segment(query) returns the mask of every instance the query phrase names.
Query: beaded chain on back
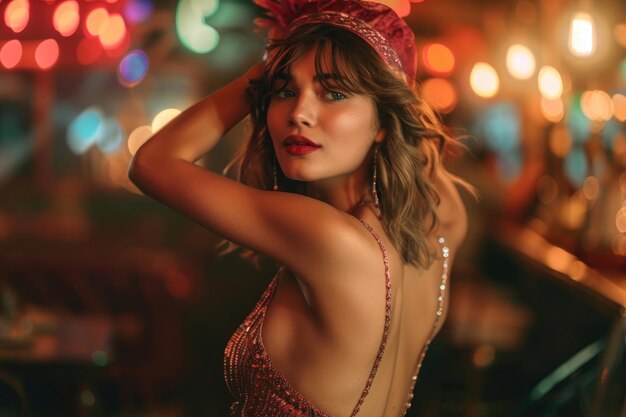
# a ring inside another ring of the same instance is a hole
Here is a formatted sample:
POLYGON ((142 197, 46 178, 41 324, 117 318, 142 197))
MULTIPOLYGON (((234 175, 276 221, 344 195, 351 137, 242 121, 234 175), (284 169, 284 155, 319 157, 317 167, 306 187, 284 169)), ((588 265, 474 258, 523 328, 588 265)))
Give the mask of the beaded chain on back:
POLYGON ((403 416, 404 417, 411 405, 411 401, 413 398, 413 391, 425 356, 443 315, 443 310, 445 291, 447 285, 448 273, 448 267, 449 249, 445 244, 445 240, 442 236, 437 239, 441 247, 443 259, 443 268, 439 290, 438 303, 434 324, 429 337, 420 355, 416 369, 412 378, 407 403, 406 401, 403 416))

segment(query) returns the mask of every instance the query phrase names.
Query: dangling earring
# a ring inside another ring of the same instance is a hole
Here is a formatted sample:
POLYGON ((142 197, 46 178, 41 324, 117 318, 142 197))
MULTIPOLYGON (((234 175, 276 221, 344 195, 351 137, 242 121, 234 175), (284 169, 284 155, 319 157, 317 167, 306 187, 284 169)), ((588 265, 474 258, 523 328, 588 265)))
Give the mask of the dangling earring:
POLYGON ((374 204, 376 211, 377 216, 380 218, 382 215, 380 206, 380 202, 378 197, 377 186, 377 161, 378 151, 379 145, 376 145, 374 149, 373 175, 372 176, 372 193, 374 200, 374 204))
POLYGON ((276 158, 274 158, 272 172, 273 170, 273 191, 278 191, 277 169, 276 166, 276 158))

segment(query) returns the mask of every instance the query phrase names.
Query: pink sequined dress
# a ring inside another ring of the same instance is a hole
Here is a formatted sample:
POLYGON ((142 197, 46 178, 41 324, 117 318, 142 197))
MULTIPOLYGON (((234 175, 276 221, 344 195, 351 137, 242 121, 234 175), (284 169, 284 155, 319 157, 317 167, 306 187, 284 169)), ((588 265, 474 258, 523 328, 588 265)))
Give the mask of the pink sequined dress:
MULTIPOLYGON (((253 310, 235 332, 226 346, 224 360, 224 368, 226 384, 235 399, 230 409, 231 416, 244 417, 333 417, 308 402, 284 377, 273 365, 264 347, 261 331, 266 312, 277 287, 277 274, 271 282, 253 310)), ((382 241, 369 224, 361 221, 377 241, 382 253, 385 267, 386 289, 386 312, 385 325, 380 346, 368 380, 350 416, 356 415, 369 391, 375 376, 386 345, 391 319, 391 286, 388 256, 382 241)), ((443 246, 444 240, 440 237, 444 262, 440 296, 433 330, 421 353, 412 381, 408 382, 412 391, 422 362, 443 311, 443 297, 446 288, 448 248, 443 246)), ((410 393, 404 412, 409 408, 412 395, 410 393)))

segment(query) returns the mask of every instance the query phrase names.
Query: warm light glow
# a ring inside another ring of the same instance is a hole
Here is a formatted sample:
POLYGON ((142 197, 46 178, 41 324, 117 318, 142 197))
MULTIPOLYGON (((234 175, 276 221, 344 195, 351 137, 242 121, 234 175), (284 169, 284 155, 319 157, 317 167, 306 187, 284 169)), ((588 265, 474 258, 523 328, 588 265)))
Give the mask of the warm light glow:
POLYGON ((411 7, 409 0, 375 0, 375 2, 381 3, 386 5, 393 9, 401 17, 409 16, 411 7))
POLYGON ((91 36, 96 37, 99 35, 101 27, 108 21, 109 15, 106 9, 102 7, 98 7, 100 8, 93 9, 88 15, 85 22, 85 26, 87 34, 91 36))
POLYGON ((606 92, 598 90, 594 90, 592 91, 586 91, 582 94, 581 103, 583 114, 589 119, 595 121, 608 121, 613 115, 613 102, 610 96, 606 92))
POLYGON ((616 221, 616 225, 617 229, 620 233, 626 233, 626 207, 622 207, 617 213, 615 223, 616 221))
POLYGON ((16 66, 22 58, 23 50, 21 42, 18 40, 10 40, 3 45, 0 49, 0 62, 5 68, 10 69, 16 66))
POLYGON ((160 129, 175 117, 182 112, 177 109, 173 108, 169 108, 162 111, 157 114, 154 118, 152 122, 151 128, 153 132, 156 132, 160 129))
POLYGON ((80 22, 79 9, 78 3, 74 0, 67 0, 57 6, 54 12, 53 19, 53 24, 56 30, 63 36, 72 36, 78 27, 80 22))
POLYGON ((48 39, 41 42, 37 47, 35 51, 35 60, 40 68, 45 70, 50 68, 55 65, 59 57, 59 47, 57 43, 54 39, 48 39))
POLYGON ((511 46, 508 50, 506 60, 507 69, 513 77, 524 80, 529 78, 534 74, 536 67, 535 59, 533 53, 526 47, 519 44, 511 46))
POLYGON ((626 23, 620 23, 615 26, 614 30, 614 34, 615 38, 619 44, 623 47, 626 47, 626 23))
POLYGON ((545 66, 540 69, 539 73, 538 78, 539 89, 543 97, 550 99, 556 99, 561 97, 563 90, 563 84, 562 79, 558 71, 554 68, 550 66, 545 66))
POLYGON ((474 66, 471 72, 470 79, 470 84, 474 92, 481 97, 488 98, 495 96, 499 88, 499 78, 494 68, 489 64, 482 62, 477 62, 474 66))
POLYGON ((100 41, 105 49, 114 49, 121 45, 127 33, 126 26, 122 16, 118 14, 113 14, 100 26, 99 35, 100 41))
POLYGON ((7 26, 16 33, 21 32, 27 26, 30 15, 30 5, 28 0, 13 0, 6 6, 4 19, 7 26))
POLYGON ((547 99, 546 97, 542 97, 540 101, 540 105, 542 114, 547 120, 553 123, 558 123, 563 119, 564 115, 564 106, 563 102, 561 98, 551 99, 547 99))
POLYGON ((612 97, 613 106, 614 112, 614 116, 618 121, 622 122, 626 122, 626 96, 619 94, 614 94, 612 97))
POLYGON ((443 113, 449 113, 455 108, 458 101, 457 93, 455 88, 449 80, 440 78, 434 78, 424 81, 422 88, 422 92, 424 99, 434 107, 436 111, 443 113))
POLYGON ((588 176, 585 180, 583 184, 582 191, 584 196, 589 200, 594 200, 598 198, 600 191, 600 184, 597 178, 593 176, 588 176))
POLYGON ((146 125, 143 125, 136 128, 129 136, 127 144, 131 155, 134 155, 141 146, 152 136, 153 132, 150 126, 146 125))
POLYGON ((553 154, 561 158, 565 158, 569 153, 572 146, 572 139, 566 127, 561 125, 558 125, 553 128, 549 137, 549 146, 553 154))
POLYGON ((455 66, 455 59, 451 50, 443 44, 436 43, 426 46, 423 50, 423 57, 424 65, 429 72, 438 75, 447 75, 451 74, 455 66))
POLYGON ((102 54, 102 47, 100 43, 97 39, 91 38, 83 38, 79 43, 76 50, 77 60, 83 65, 90 65, 94 63, 99 59, 102 54))
POLYGON ((553 203, 556 199, 558 195, 558 185, 556 181, 551 177, 547 175, 543 175, 537 182, 537 195, 540 201, 545 205, 549 205, 553 203))
POLYGON ((571 22, 569 36, 569 49, 575 56, 586 57, 590 56, 594 53, 596 41, 595 25, 592 17, 587 13, 580 12, 573 17, 571 22))

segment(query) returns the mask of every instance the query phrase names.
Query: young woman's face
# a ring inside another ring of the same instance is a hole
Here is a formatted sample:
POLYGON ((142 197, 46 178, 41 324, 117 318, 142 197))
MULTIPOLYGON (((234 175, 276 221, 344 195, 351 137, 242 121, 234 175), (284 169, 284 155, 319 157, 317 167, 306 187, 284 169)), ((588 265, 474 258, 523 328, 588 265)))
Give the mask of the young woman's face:
POLYGON ((373 99, 366 95, 348 93, 338 88, 327 89, 318 81, 323 77, 329 80, 329 86, 335 85, 332 80, 336 75, 328 73, 320 74, 316 73, 315 62, 316 49, 314 48, 292 63, 288 74, 279 74, 272 88, 273 92, 267 115, 267 124, 278 160, 285 175, 292 180, 305 181, 314 181, 346 178, 360 169, 368 169, 363 163, 374 142, 382 141, 384 134, 378 126, 378 116, 373 99))

